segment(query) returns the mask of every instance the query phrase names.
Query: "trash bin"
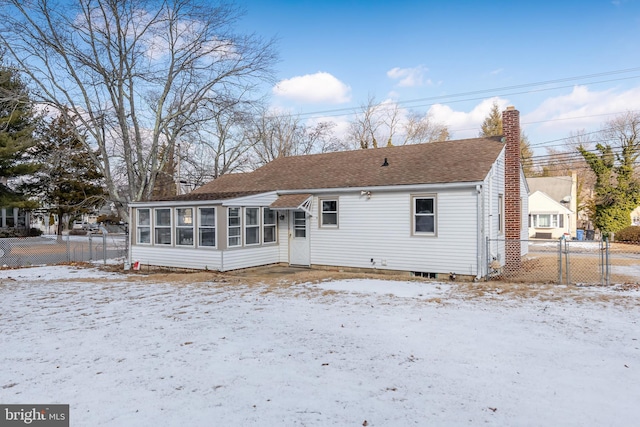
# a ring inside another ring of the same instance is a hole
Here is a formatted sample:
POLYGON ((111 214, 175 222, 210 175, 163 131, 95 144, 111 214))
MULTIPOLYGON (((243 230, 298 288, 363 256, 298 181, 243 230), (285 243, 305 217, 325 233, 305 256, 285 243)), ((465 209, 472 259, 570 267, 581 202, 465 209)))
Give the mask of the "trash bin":
POLYGON ((595 234, 595 230, 586 230, 586 240, 594 240, 595 234))
POLYGON ((577 234, 576 236, 577 240, 581 241, 584 240, 584 230, 580 229, 577 229, 577 234))

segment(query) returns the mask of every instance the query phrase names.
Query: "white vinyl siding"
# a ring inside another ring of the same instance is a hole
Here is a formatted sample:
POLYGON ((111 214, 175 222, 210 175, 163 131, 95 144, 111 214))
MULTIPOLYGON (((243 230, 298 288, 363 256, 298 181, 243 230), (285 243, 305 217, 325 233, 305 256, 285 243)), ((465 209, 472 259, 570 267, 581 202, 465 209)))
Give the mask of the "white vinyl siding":
MULTIPOLYGON (((413 225, 412 195, 407 192, 373 192, 370 199, 362 199, 359 192, 340 195, 340 229, 326 229, 318 227, 318 218, 314 215, 310 220, 311 264, 366 268, 447 273, 454 272, 458 274, 475 275, 477 267, 477 217, 476 213, 477 199, 475 188, 434 191, 437 196, 437 238, 414 238, 411 232, 413 225)), ((316 197, 314 209, 318 209, 316 197)))
POLYGON ((178 248, 169 246, 163 246, 133 245, 131 248, 131 262, 139 261, 143 265, 152 265, 181 268, 185 268, 207 270, 220 270, 222 265, 222 255, 221 251, 204 250, 196 248, 182 247, 178 248))

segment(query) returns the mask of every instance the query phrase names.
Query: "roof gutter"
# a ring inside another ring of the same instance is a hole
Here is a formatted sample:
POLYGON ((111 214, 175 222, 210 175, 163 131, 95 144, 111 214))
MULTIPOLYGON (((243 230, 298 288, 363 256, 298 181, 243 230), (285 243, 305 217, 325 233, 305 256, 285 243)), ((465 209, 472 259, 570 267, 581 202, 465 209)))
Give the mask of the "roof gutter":
POLYGON ((215 204, 221 204, 231 199, 215 199, 211 200, 181 200, 159 201, 130 202, 127 206, 131 207, 164 207, 187 206, 199 206, 215 204))
POLYGON ((449 189, 474 188, 483 183, 482 181, 476 181, 472 182, 439 183, 431 184, 421 184, 399 185, 375 186, 358 186, 334 188, 308 189, 284 190, 277 190, 278 195, 304 193, 319 194, 332 193, 344 193, 365 191, 369 191, 373 192, 378 191, 398 192, 405 191, 433 191, 441 189, 449 189))
MULTIPOLYGON (((300 189, 280 190, 274 191, 279 195, 304 193, 317 194, 326 194, 347 193, 365 191, 369 191, 373 192, 380 191, 390 192, 411 191, 434 191, 442 189, 449 189, 472 188, 482 184, 482 180, 472 182, 437 183, 431 184, 390 185, 382 186, 359 186, 332 188, 300 189)), ((131 202, 127 205, 131 207, 162 207, 185 206, 199 206, 215 204, 223 204, 244 196, 234 198, 206 200, 182 200, 131 202)), ((253 195, 272 193, 274 190, 266 190, 262 192, 253 195)))

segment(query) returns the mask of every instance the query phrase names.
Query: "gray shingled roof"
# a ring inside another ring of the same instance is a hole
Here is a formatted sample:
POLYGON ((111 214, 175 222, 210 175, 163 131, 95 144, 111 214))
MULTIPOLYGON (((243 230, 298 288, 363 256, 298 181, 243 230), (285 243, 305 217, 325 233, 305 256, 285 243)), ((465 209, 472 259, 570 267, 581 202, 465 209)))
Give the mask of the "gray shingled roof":
POLYGON ((560 176, 558 177, 545 177, 527 178, 530 193, 532 194, 536 191, 540 191, 546 194, 554 200, 559 203, 566 197, 572 194, 572 176, 560 176))
POLYGON ((504 146, 500 137, 489 137, 371 149, 279 158, 252 172, 226 175, 206 184, 187 195, 181 196, 181 200, 195 199, 199 200, 210 195, 237 193, 247 194, 267 191, 342 188, 465 182, 483 181, 504 146), (381 166, 386 159, 389 166, 381 166))

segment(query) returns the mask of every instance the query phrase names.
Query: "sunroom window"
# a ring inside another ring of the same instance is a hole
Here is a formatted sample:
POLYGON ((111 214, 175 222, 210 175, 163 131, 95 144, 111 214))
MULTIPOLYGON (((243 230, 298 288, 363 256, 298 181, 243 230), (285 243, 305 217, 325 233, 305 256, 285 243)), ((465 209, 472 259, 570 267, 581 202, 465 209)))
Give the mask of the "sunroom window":
POLYGON ((211 207, 212 208, 199 208, 198 235, 198 245, 206 247, 216 247, 215 218, 215 208, 211 207))
POLYGON ((151 244, 151 218, 150 209, 137 209, 137 243, 144 244, 151 244))
POLYGON ((255 245, 260 243, 260 208, 245 208, 245 239, 246 245, 255 245))
POLYGON ((171 208, 162 208, 160 209, 155 209, 155 244, 162 245, 171 245, 171 208))
POLYGON ((194 227, 193 208, 177 208, 176 211, 177 222, 176 227, 176 237, 177 245, 188 246, 194 246, 194 227))
POLYGON ((228 208, 228 246, 231 247, 241 246, 242 242, 241 237, 241 215, 240 217, 241 208, 236 207, 234 208, 228 208))
POLYGON ((264 243, 271 243, 276 242, 276 212, 268 208, 264 208, 263 213, 263 239, 264 243))

